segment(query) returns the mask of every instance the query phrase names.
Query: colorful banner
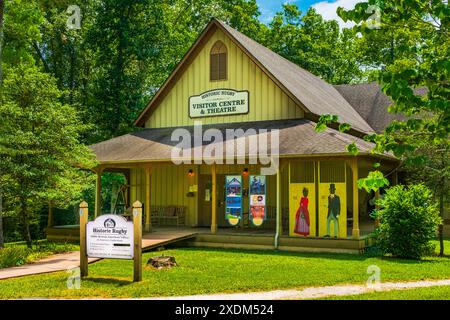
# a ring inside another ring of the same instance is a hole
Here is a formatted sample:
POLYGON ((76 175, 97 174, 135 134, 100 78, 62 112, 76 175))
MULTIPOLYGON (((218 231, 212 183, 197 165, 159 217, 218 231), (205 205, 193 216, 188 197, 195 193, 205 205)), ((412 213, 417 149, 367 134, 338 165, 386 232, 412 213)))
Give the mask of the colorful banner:
POLYGON ((302 236, 307 237, 312 236, 316 236, 316 218, 315 183, 289 183, 289 236, 302 236))
POLYGON ((250 209, 250 219, 254 226, 261 226, 266 218, 266 177, 259 175, 250 175, 249 185, 250 195, 250 199, 249 203, 250 209))
POLYGON ((237 225, 242 217, 242 176, 226 176, 225 187, 226 185, 226 204, 225 219, 233 226, 237 225))

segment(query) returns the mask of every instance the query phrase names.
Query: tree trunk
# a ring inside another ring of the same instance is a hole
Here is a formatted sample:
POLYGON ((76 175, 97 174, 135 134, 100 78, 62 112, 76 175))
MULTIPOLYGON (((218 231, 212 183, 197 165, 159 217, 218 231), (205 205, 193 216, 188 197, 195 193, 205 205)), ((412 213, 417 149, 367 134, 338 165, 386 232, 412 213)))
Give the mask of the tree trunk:
POLYGON ((20 218, 22 226, 22 236, 23 238, 26 242, 28 248, 32 248, 32 240, 30 231, 29 220, 28 212, 27 199, 21 197, 20 212, 20 218))
POLYGON ((3 78, 3 72, 2 65, 3 59, 2 61, 3 53, 3 41, 4 35, 3 26, 4 6, 4 0, 0 0, 0 86, 1 86, 3 78))
MULTIPOLYGON (((440 257, 444 256, 444 239, 443 235, 444 221, 441 221, 443 222, 439 225, 438 232, 440 247, 440 251, 439 255, 440 257)), ((442 191, 439 197, 440 215, 443 220, 444 218, 444 195, 442 191)))
MULTIPOLYGON (((3 73, 2 65, 3 61, 2 59, 3 55, 3 40, 4 36, 3 29, 4 4, 4 0, 0 0, 0 88, 2 87, 3 73)), ((0 248, 4 248, 3 224, 3 210, 2 195, 3 189, 2 191, 1 180, 0 183, 0 248)))
MULTIPOLYGON (((1 180, 0 182, 0 248, 3 248, 4 246, 3 228, 3 202, 2 191, 1 180)), ((1 1, 3 0, 0 0, 1 1)))

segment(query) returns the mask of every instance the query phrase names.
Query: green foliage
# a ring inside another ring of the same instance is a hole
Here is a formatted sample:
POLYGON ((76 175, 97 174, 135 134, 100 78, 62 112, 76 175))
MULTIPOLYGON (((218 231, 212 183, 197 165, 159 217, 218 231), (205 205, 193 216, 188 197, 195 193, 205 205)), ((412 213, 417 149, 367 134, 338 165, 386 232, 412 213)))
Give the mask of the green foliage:
POLYGON ((8 247, 1 249, 0 250, 0 268, 4 268, 22 265, 26 263, 27 262, 27 258, 30 252, 30 250, 26 247, 21 246, 19 247, 8 247))
POLYGON ((9 244, 4 248, 0 250, 0 269, 3 268, 18 266, 28 263, 31 263, 46 257, 50 255, 55 254, 78 250, 78 246, 70 243, 57 243, 44 241, 42 242, 38 242, 30 248, 27 247, 23 244, 15 243, 17 244, 9 244))
POLYGON ((386 129, 384 133, 370 136, 370 140, 376 143, 377 152, 391 151, 398 157, 406 158, 417 146, 417 140, 407 138, 412 133, 426 133, 426 137, 422 136, 427 142, 437 144, 448 143, 450 130, 450 89, 448 85, 450 72, 450 35, 449 31, 450 23, 450 9, 448 3, 443 1, 434 1, 414 0, 398 2, 393 0, 387 1, 369 0, 368 2, 358 3, 353 10, 338 9, 338 14, 346 21, 350 20, 359 24, 354 29, 361 33, 368 50, 375 53, 370 56, 368 63, 381 69, 376 76, 382 86, 383 92, 392 99, 394 103, 388 110, 394 113, 401 113, 409 118, 404 121, 394 121, 386 129), (368 28, 368 21, 371 14, 367 11, 370 6, 379 7, 381 18, 381 25, 376 29, 368 28))
POLYGON ((92 179, 92 175, 87 171, 82 171, 78 168, 89 169, 96 164, 92 152, 79 142, 80 134, 89 127, 81 123, 75 109, 60 102, 61 92, 56 86, 55 79, 32 65, 21 64, 16 67, 6 69, 4 82, 1 93, 0 116, 2 123, 0 127, 0 170, 3 176, 4 189, 9 198, 9 203, 19 214, 25 238, 30 245, 31 240, 29 226, 32 216, 41 208, 50 202, 66 206, 80 195, 92 179))
POLYGON ((316 124, 315 131, 320 133, 321 132, 322 132, 330 125, 337 122, 338 120, 338 116, 336 115, 328 114, 324 114, 323 116, 322 114, 316 124))
POLYGON ((390 254, 401 258, 418 259, 434 252, 434 246, 429 242, 435 237, 438 226, 441 222, 436 205, 433 200, 431 191, 422 184, 406 187, 402 185, 397 185, 387 190, 383 198, 379 200, 379 205, 383 208, 378 211, 378 216, 380 223, 376 231, 376 242, 378 246, 384 254, 390 254))
POLYGON ((385 178, 383 173, 382 172, 378 170, 374 170, 374 171, 369 172, 367 177, 365 178, 358 179, 357 183, 359 189, 363 189, 367 191, 368 193, 372 191, 378 191, 380 188, 385 187, 389 185, 389 181, 385 178))
POLYGON ((264 38, 263 44, 284 57, 329 82, 335 84, 360 82, 363 73, 359 67, 358 60, 357 37, 355 32, 350 29, 346 29, 340 30, 337 22, 333 20, 329 21, 323 19, 312 7, 303 15, 295 4, 283 4, 283 11, 276 14, 271 22, 264 38))
POLYGON ((351 125, 347 123, 341 123, 339 126, 339 131, 342 132, 346 132, 350 130, 351 129, 351 125))
POLYGON ((359 151, 355 143, 355 142, 352 143, 346 146, 348 152, 353 155, 355 156, 358 155, 359 151))

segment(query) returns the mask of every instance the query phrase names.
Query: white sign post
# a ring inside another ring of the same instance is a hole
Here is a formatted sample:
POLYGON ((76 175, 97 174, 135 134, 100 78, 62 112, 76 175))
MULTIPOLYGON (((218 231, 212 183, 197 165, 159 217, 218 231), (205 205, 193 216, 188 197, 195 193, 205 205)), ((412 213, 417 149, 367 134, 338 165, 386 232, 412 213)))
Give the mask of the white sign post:
POLYGON ((87 257, 120 259, 133 259, 133 251, 134 237, 133 222, 128 221, 122 216, 108 214, 99 216, 93 221, 88 222, 86 227, 87 245, 87 257))
POLYGON ((189 116, 192 118, 239 114, 245 114, 249 112, 249 91, 237 91, 229 89, 217 89, 208 91, 196 96, 191 96, 189 99, 189 116))

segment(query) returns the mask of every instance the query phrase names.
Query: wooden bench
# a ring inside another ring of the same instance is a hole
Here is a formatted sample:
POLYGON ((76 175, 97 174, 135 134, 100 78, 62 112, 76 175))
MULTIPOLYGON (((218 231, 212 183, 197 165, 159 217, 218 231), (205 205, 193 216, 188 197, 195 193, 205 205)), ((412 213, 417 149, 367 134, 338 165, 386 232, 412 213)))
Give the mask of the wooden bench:
POLYGON ((179 206, 172 205, 168 206, 151 206, 151 219, 152 225, 158 225, 156 226, 167 225, 185 226, 186 206, 179 206))

